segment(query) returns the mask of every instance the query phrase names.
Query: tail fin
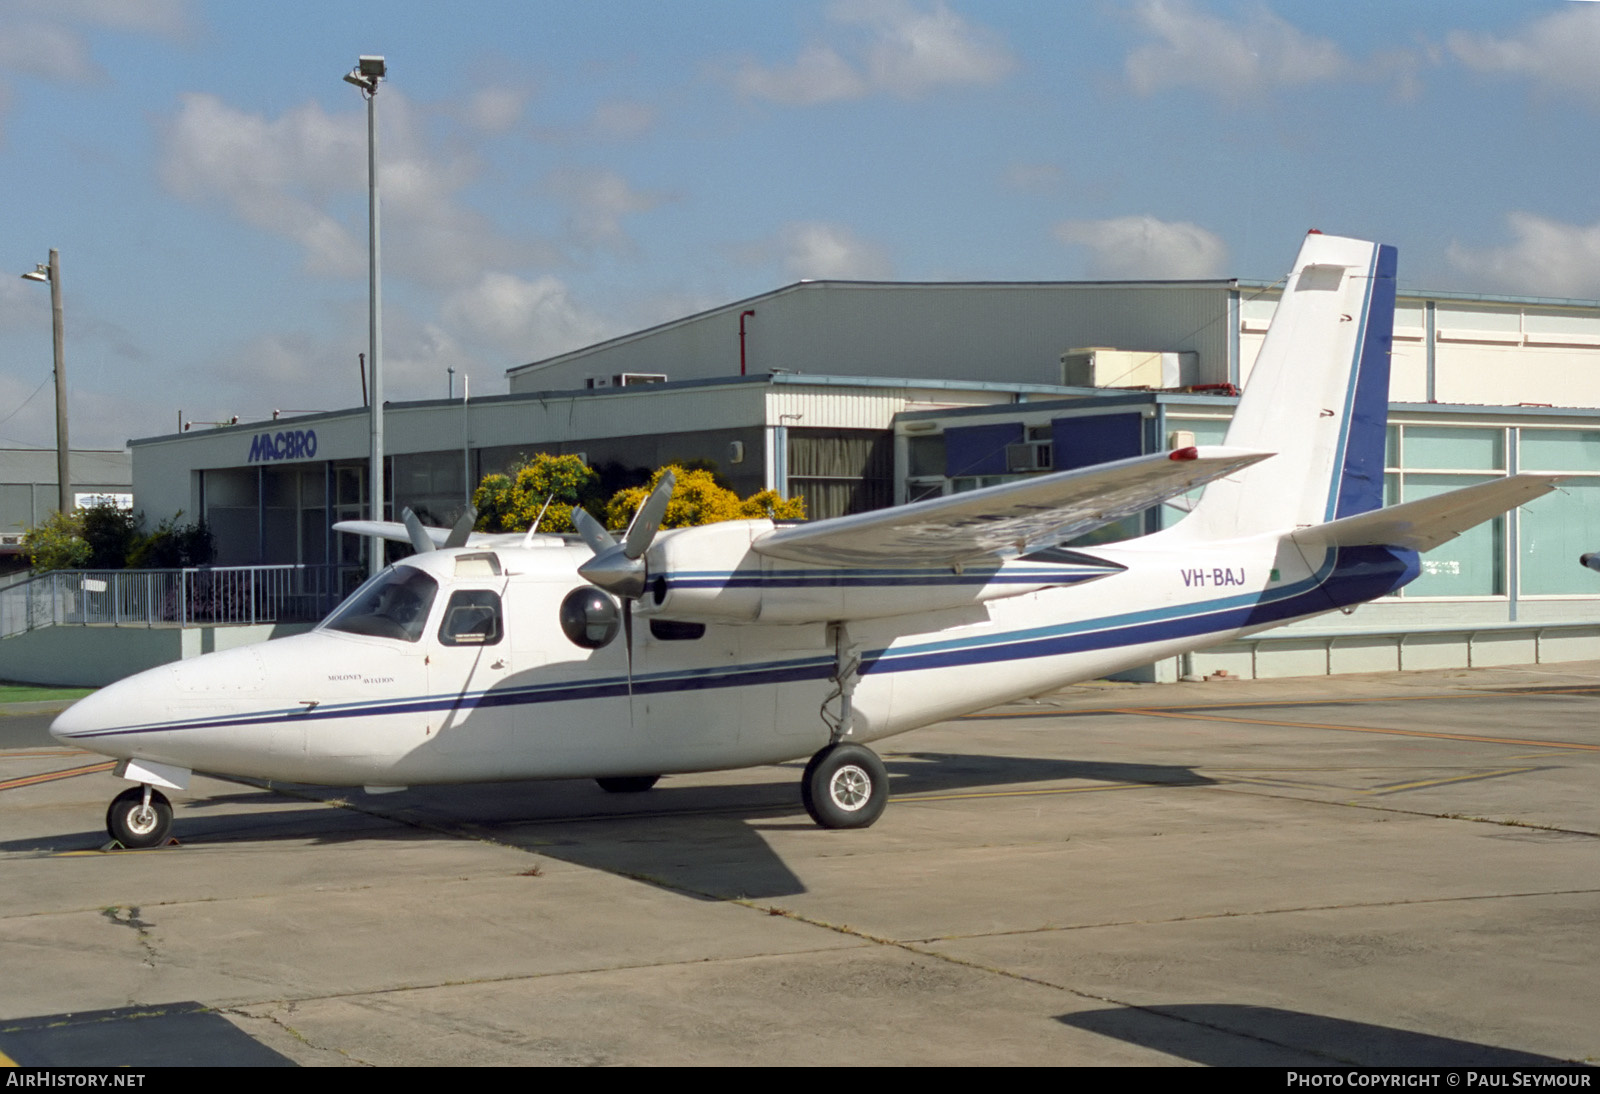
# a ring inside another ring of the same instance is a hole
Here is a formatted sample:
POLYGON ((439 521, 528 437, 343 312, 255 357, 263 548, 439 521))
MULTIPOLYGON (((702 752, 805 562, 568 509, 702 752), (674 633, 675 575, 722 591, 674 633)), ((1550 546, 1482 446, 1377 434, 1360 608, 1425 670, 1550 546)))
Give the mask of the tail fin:
POLYGON ((1227 446, 1272 451, 1278 455, 1208 486, 1200 502, 1179 527, 1184 537, 1219 539, 1308 526, 1366 512, 1381 507, 1395 294, 1396 250, 1390 246, 1312 233, 1302 246, 1224 442, 1227 446))

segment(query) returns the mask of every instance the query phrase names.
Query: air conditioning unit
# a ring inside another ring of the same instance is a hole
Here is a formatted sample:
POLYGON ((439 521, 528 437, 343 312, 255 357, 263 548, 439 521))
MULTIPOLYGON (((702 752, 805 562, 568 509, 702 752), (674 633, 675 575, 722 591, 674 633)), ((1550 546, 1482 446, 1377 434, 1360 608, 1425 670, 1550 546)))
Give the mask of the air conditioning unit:
POLYGON ((1028 442, 1028 443, 1006 445, 1006 463, 1008 472, 1034 472, 1051 470, 1053 466, 1053 444, 1049 442, 1028 442))
POLYGON ((1195 383, 1198 378, 1198 354, 1192 351, 1170 352, 1127 351, 1108 347, 1084 347, 1070 350, 1061 355, 1062 383, 1067 386, 1106 388, 1175 388, 1195 383))
POLYGON ((667 374, 652 373, 626 372, 607 376, 596 376, 585 378, 585 388, 591 389, 664 383, 668 380, 667 374))

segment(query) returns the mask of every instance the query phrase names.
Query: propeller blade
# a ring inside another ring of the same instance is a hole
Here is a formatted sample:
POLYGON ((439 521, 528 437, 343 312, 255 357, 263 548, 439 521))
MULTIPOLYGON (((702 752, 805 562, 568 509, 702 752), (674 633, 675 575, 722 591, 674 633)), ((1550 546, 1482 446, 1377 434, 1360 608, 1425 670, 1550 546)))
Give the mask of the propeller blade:
POLYGON ((626 652, 628 693, 630 700, 630 719, 631 717, 631 703, 633 692, 633 616, 632 612, 633 598, 623 598, 623 624, 626 652))
POLYGON ((572 515, 573 521, 580 535, 596 556, 617 545, 617 540, 593 517, 580 507, 574 507, 572 515))
POLYGON ((403 511, 402 519, 407 531, 413 549, 419 554, 429 553, 438 549, 420 520, 410 508, 406 507, 403 511))
POLYGON ((663 476, 659 484, 640 507, 626 533, 623 542, 623 554, 630 559, 638 559, 644 555, 655 535, 663 518, 675 484, 675 475, 669 470, 663 476))
POLYGON ((451 529, 443 544, 444 549, 458 548, 466 546, 477 517, 478 511, 475 506, 469 504, 461 517, 451 529))

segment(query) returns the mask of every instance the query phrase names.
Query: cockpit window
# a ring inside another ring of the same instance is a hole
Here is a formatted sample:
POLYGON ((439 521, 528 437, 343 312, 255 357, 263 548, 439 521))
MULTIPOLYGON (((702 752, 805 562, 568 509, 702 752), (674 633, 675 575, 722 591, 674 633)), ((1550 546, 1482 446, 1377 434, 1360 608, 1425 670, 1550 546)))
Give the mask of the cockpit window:
POLYGON ((439 632, 439 641, 445 646, 472 645, 497 645, 502 637, 500 599, 495 592, 487 590, 458 590, 452 594, 445 610, 439 632))
POLYGON ((350 633, 417 642, 422 634, 438 588, 437 582, 423 571, 407 566, 386 570, 360 588, 329 617, 324 625, 328 629, 350 633))

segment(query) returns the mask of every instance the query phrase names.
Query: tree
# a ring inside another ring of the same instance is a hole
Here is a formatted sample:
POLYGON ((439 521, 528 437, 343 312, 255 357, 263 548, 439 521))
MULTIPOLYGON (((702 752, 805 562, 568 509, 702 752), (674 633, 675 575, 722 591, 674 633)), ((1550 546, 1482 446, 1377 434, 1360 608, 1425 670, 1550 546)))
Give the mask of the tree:
POLYGON ((181 512, 165 519, 150 533, 139 538, 128 554, 127 567, 138 569, 169 569, 208 566, 215 558, 215 538, 203 522, 180 524, 181 512))
POLYGON ((600 509, 599 476, 575 455, 553 455, 540 453, 531 458, 521 458, 511 469, 511 473, 486 476, 472 496, 479 513, 475 528, 487 532, 513 532, 527 530, 544 510, 538 529, 545 532, 576 532, 572 519, 572 508, 584 505, 600 509))
POLYGON ((150 534, 143 533, 144 516, 108 505, 80 508, 67 515, 55 513, 23 538, 34 572, 68 569, 176 568, 209 565, 215 554, 214 537, 203 523, 179 524, 182 512, 162 521, 150 534))
POLYGON ((83 535, 82 509, 78 509, 68 514, 54 512, 44 522, 27 532, 23 541, 32 569, 37 572, 61 569, 80 569, 87 566, 93 551, 83 535))
POLYGON ((81 515, 84 539, 90 548, 90 558, 82 567, 89 569, 121 569, 127 567, 129 557, 140 539, 142 516, 108 503, 77 510, 81 515))
POLYGON ((744 519, 804 519, 804 502, 802 498, 783 499, 774 490, 764 490, 741 501, 733 491, 717 484, 711 471, 669 464, 655 472, 647 486, 624 489, 613 496, 605 510, 606 525, 614 529, 625 528, 639 507, 659 483, 667 470, 675 472, 675 485, 661 525, 667 528, 695 526, 744 519))

